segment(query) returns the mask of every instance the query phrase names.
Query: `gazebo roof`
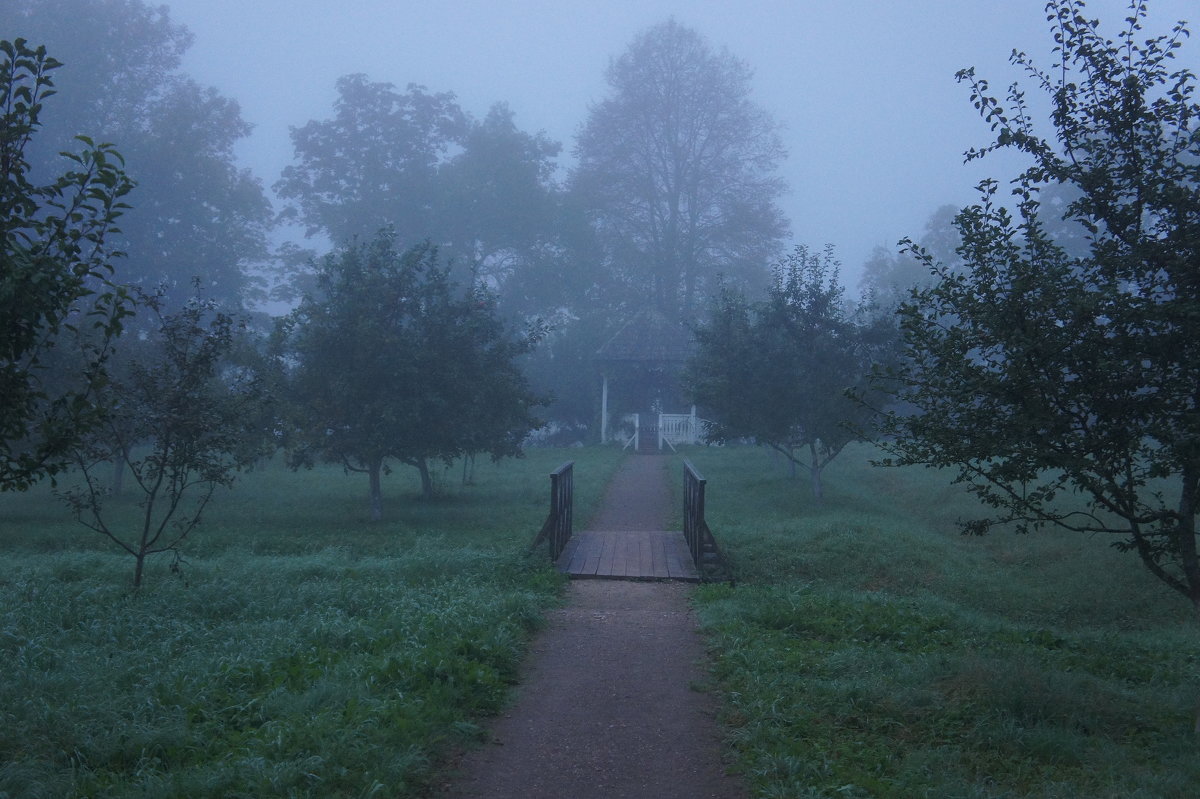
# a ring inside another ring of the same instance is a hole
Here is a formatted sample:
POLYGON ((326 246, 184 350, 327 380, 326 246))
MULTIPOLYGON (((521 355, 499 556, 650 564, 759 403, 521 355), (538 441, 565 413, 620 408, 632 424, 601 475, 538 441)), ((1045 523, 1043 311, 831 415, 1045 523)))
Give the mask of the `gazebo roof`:
POLYGON ((596 360, 602 362, 637 362, 684 363, 690 355, 692 350, 692 334, 684 325, 672 322, 663 314, 655 310, 644 310, 633 316, 597 351, 596 360))

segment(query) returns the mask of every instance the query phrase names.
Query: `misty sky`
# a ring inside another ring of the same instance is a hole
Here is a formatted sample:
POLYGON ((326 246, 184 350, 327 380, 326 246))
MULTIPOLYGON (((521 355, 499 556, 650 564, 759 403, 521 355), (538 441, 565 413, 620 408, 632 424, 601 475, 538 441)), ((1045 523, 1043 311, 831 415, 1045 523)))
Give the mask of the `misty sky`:
MULTIPOLYGON (((973 65, 999 92, 1020 74, 1007 63, 1014 47, 1049 61, 1051 42, 1041 0, 691 0, 245 0, 168 0, 173 19, 186 25, 197 37, 183 68, 196 79, 239 101, 255 133, 239 148, 239 158, 270 186, 293 157, 287 128, 331 116, 337 77, 358 71, 402 88, 410 82, 456 93, 464 109, 481 118, 493 102, 508 101, 524 131, 542 130, 565 145, 561 162, 569 166, 574 133, 585 120, 589 104, 605 96, 604 68, 639 32, 672 16, 747 62, 755 71, 755 99, 781 123, 789 155, 782 174, 791 189, 783 201, 796 243, 836 245, 847 282, 853 288, 860 265, 876 244, 891 246, 904 235, 918 236, 929 214, 942 203, 971 203, 975 183, 983 176, 1012 177, 1019 162, 997 158, 980 165, 963 166, 962 151, 987 142, 988 131, 968 101, 968 88, 954 81, 956 70, 973 65)), ((1197 0, 1152 0, 1146 34, 1164 32, 1178 19, 1200 20, 1197 0)), ((1128 9, 1126 0, 1094 0, 1087 5, 1114 36, 1128 9)), ((1185 45, 1180 63, 1200 69, 1200 40, 1185 45)))

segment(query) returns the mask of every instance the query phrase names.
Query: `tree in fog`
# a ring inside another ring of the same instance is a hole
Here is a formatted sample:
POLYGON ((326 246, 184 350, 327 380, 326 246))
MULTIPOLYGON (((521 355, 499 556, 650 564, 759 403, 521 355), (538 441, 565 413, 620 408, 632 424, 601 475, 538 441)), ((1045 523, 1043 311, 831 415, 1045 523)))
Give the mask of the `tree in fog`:
POLYGON ((54 92, 51 74, 59 65, 45 50, 18 39, 0 43, 0 316, 0 490, 24 489, 43 476, 60 471, 78 438, 96 425, 106 387, 111 347, 131 306, 126 293, 114 284, 112 260, 118 255, 112 242, 131 184, 122 169, 121 157, 108 145, 96 145, 85 137, 75 142, 79 151, 60 159, 59 172, 43 183, 32 176, 28 152, 42 132, 43 103, 54 92), (66 358, 73 364, 69 375, 52 367, 66 358))
MULTIPOLYGON (((912 289, 931 285, 935 277, 924 261, 897 247, 876 246, 863 266, 859 284, 861 290, 885 308, 892 308, 908 297, 912 289)), ((953 222, 958 210, 952 205, 942 205, 929 216, 918 242, 937 262, 951 268, 957 268, 959 261, 957 249, 962 242, 953 222)))
POLYGON ((433 235, 438 167, 466 133, 468 121, 451 93, 430 93, 423 87, 411 83, 402 94, 390 83, 371 82, 363 73, 339 78, 333 119, 315 120, 290 130, 296 162, 285 168, 274 189, 289 205, 285 213, 303 223, 309 235, 325 234, 338 246, 347 246, 357 239, 365 242, 381 229, 390 225, 402 247, 411 246, 433 235))
POLYGON ((316 289, 291 316, 287 360, 295 363, 292 385, 299 433, 291 443, 295 465, 307 465, 319 458, 342 464, 347 470, 368 474, 371 519, 382 517, 381 479, 391 459, 418 469, 426 497, 433 493, 431 462, 484 451, 497 458, 519 454, 522 439, 539 424, 530 411, 536 402, 514 360, 532 346, 535 335, 515 336, 497 319, 491 294, 480 286, 465 289, 453 283, 433 248, 423 244, 398 252, 393 235, 382 234, 369 243, 347 246, 319 261, 316 289))
POLYGON ((482 120, 471 122, 458 152, 439 171, 437 223, 432 234, 444 256, 464 266, 470 274, 503 291, 517 274, 536 267, 534 261, 556 260, 561 246, 558 240, 559 194, 553 180, 560 144, 540 133, 531 135, 519 129, 507 104, 495 104, 482 120))
POLYGON ((427 241, 435 244, 463 282, 482 278, 497 290, 532 261, 555 256, 554 226, 559 208, 553 176, 559 145, 540 134, 527 134, 516 126, 513 113, 504 103, 493 106, 483 120, 474 120, 460 108, 453 93, 434 93, 411 83, 403 93, 390 83, 370 82, 364 74, 340 78, 333 119, 311 121, 291 130, 296 163, 285 168, 275 188, 289 204, 285 214, 303 223, 309 235, 322 234, 340 246, 369 239, 378 229, 391 228, 401 249, 427 241))
POLYGON ((692 317, 699 299, 710 293, 719 274, 736 284, 765 285, 765 267, 778 253, 788 226, 776 202, 785 189, 776 169, 785 154, 774 121, 751 100, 751 69, 727 51, 715 51, 694 31, 670 20, 641 33, 606 72, 610 95, 592 107, 576 142, 577 165, 570 186, 591 215, 610 267, 646 303, 675 319, 692 317))
POLYGON ((962 211, 956 220, 967 270, 950 270, 923 256, 941 279, 900 309, 908 361, 893 377, 896 395, 918 411, 890 417, 892 463, 955 467, 960 480, 996 511, 994 517, 966 524, 966 531, 980 533, 996 522, 1015 522, 1021 530, 1049 525, 1117 536, 1117 547, 1135 552, 1152 574, 1200 608, 1200 559, 1197 552, 1196 518, 1200 497, 1200 141, 1195 76, 1171 62, 1188 33, 1180 24, 1168 34, 1142 39, 1146 5, 1136 1, 1113 39, 1087 17, 1082 3, 1056 0, 1047 6, 1057 54, 1049 68, 1040 68, 1021 52, 1012 58, 1049 95, 1052 137, 1040 133, 1016 84, 1002 103, 971 69, 959 74, 996 139, 967 157, 975 159, 999 149, 1015 149, 1033 160, 1013 188, 1014 211, 1005 208, 995 180, 981 183, 981 202, 962 211), (1087 232, 1080 256, 1055 239, 1039 189, 1068 187, 1068 200, 1050 213, 1050 222, 1079 223, 1087 232), (1087 509, 1079 509, 1071 495, 1084 497, 1087 509))
POLYGON ((257 374, 234 366, 229 359, 238 335, 238 324, 212 301, 195 297, 177 311, 165 311, 160 294, 140 300, 154 326, 139 354, 109 386, 114 400, 105 407, 101 421, 73 452, 81 484, 61 493, 80 523, 110 540, 134 558, 133 588, 141 588, 147 556, 169 552, 178 556, 181 545, 199 524, 217 489, 231 486, 236 475, 262 455, 261 438, 252 427, 266 401, 262 382, 257 374), (114 499, 109 489, 109 474, 114 460, 127 469, 137 487, 138 501, 132 515, 126 503, 114 499))
POLYGON ((29 158, 36 174, 53 174, 59 151, 67 148, 74 134, 85 130, 98 141, 114 142, 125 156, 127 172, 138 182, 136 206, 122 218, 120 244, 128 254, 117 278, 152 292, 166 286, 165 302, 180 307, 192 294, 192 279, 201 278, 208 296, 230 308, 257 297, 254 270, 267 260, 266 233, 272 222, 272 211, 258 180, 235 164, 233 148, 250 130, 235 102, 193 82, 179 71, 180 61, 193 40, 189 31, 171 21, 166 6, 150 6, 139 0, 0 0, 0 17, 6 30, 49 48, 64 64, 56 76, 59 112, 48 122, 29 158))
POLYGON ((887 317, 849 311, 838 277, 838 266, 829 248, 818 254, 799 246, 777 266, 766 301, 750 303, 742 293, 726 289, 716 299, 709 321, 695 330, 699 349, 686 371, 696 401, 715 421, 708 438, 718 441, 750 437, 782 454, 794 466, 806 468, 815 498, 822 498, 822 471, 848 444, 870 433, 876 414, 848 392, 867 392, 872 367, 888 362, 896 340, 894 326, 887 317))

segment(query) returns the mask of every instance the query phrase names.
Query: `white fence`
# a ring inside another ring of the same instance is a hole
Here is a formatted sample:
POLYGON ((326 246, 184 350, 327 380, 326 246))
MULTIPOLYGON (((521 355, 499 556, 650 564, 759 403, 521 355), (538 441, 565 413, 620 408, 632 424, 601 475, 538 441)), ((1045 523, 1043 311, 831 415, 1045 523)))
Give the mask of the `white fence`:
MULTIPOLYGON (((657 415, 657 446, 659 450, 668 447, 673 450, 679 445, 689 445, 705 443, 705 432, 709 423, 693 414, 661 414, 657 415)), ((610 440, 615 440, 623 444, 623 448, 639 449, 642 430, 641 418, 643 414, 624 414, 610 436, 610 440)), ((648 420, 646 432, 654 433, 648 420)))

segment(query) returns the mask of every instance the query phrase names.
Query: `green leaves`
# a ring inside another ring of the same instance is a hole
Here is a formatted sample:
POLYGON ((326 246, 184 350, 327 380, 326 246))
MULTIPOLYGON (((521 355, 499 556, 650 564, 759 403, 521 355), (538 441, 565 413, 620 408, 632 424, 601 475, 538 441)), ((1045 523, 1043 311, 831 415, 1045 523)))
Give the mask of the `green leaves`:
POLYGON ((688 366, 688 378, 698 403, 716 418, 712 437, 722 440, 750 437, 781 452, 793 462, 809 468, 815 491, 820 492, 819 472, 850 442, 869 435, 874 411, 849 396, 847 392, 868 393, 866 381, 874 363, 887 357, 896 336, 888 321, 848 310, 831 248, 820 254, 799 247, 776 267, 774 282, 766 301, 750 305, 740 294, 726 291, 716 300, 710 323, 695 330, 700 351, 688 366), (804 464, 794 450, 808 449, 808 462, 804 464))
POLYGON ((514 360, 532 347, 532 339, 512 336, 496 317, 491 295, 479 286, 466 290, 453 283, 433 248, 425 245, 397 253, 391 234, 383 233, 369 244, 350 247, 326 257, 319 265, 318 288, 291 317, 290 357, 294 359, 293 387, 299 399, 292 460, 299 465, 320 456, 377 475, 389 457, 427 471, 426 461, 486 451, 496 457, 519 454, 522 438, 538 424, 530 410, 537 402, 514 360))
POLYGON ((73 166, 46 185, 33 185, 26 150, 41 125, 42 100, 53 94, 49 72, 61 65, 41 47, 32 50, 23 39, 0 43, 0 180, 0 318, 7 320, 0 334, 0 490, 26 488, 39 478, 62 469, 70 445, 96 421, 110 344, 130 313, 128 296, 111 283, 112 260, 121 254, 109 244, 118 218, 126 207, 122 199, 133 187, 122 170, 123 162, 112 146, 80 137, 84 150, 67 155, 73 166), (76 361, 64 368, 65 357, 76 361))
POLYGON ((198 295, 179 312, 164 312, 162 295, 142 296, 140 304, 157 324, 154 333, 125 343, 121 374, 112 377, 108 388, 115 400, 102 412, 101 423, 73 453, 83 483, 61 495, 81 524, 106 537, 136 558, 134 588, 140 585, 144 561, 151 553, 174 552, 196 527, 216 488, 231 486, 235 475, 265 453, 254 426, 269 398, 260 374, 237 365, 230 358, 238 337, 238 322, 198 295), (138 517, 132 525, 105 507, 110 488, 106 479, 113 467, 130 473, 140 495, 138 517))
MULTIPOLYGON (((972 102, 997 134, 993 145, 968 153, 968 160, 1005 147, 1031 155, 1034 163, 1013 182, 1011 209, 1004 206, 996 180, 980 183, 980 203, 963 210, 956 219, 966 270, 951 272, 920 251, 915 252, 941 279, 900 309, 907 359, 893 391, 914 412, 890 416, 891 449, 898 462, 957 467, 963 481, 1005 521, 1121 535, 1156 577, 1200 607, 1200 564, 1196 551, 1196 510, 1200 503, 1200 393, 1200 281, 1200 138, 1192 130, 1200 108, 1192 98, 1195 78, 1165 67, 1186 29, 1138 43, 1146 4, 1135 3, 1115 43, 1082 14, 1083 3, 1057 0, 1048 4, 1059 62, 1043 71, 1021 52, 1012 57, 1050 95, 1054 137, 1038 136, 1017 84, 1008 91, 1008 109, 986 94, 987 84, 967 69, 958 75, 972 87, 972 102), (1091 502, 1088 512, 1061 512, 1054 501, 1066 491, 1082 493, 1091 502), (1074 189, 1055 215, 1042 200, 1062 196, 1061 187, 1074 189)), ((968 523, 968 531, 982 531, 995 519, 968 523)))

